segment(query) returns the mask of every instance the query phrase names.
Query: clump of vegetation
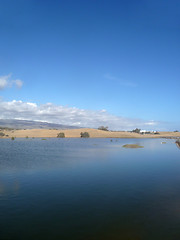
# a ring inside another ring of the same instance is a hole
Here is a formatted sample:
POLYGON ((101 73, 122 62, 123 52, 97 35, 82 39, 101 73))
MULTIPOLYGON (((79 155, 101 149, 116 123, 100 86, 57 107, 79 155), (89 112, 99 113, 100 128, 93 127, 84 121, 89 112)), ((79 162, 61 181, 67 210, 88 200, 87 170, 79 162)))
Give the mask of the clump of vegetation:
POLYGON ((26 136, 26 140, 27 139, 30 137, 26 136))
POLYGON ((15 137, 11 137, 11 140, 15 140, 15 137))
POLYGON ((160 134, 160 133, 156 131, 156 132, 153 133, 155 134, 160 134))
POLYGON ((126 144, 121 147, 128 148, 144 148, 144 147, 137 144, 126 144))
POLYGON ((61 132, 57 134, 57 138, 65 138, 65 136, 64 132, 61 132))
POLYGON ((173 131, 176 132, 180 132, 177 130, 173 131))
POLYGON ((0 132, 0 137, 2 137, 6 135, 2 132, 0 132))
POLYGON ((40 140, 48 140, 44 138, 43 138, 40 140))
POLYGON ((105 126, 102 126, 98 127, 98 130, 109 131, 108 128, 108 126, 104 127, 105 126))
POLYGON ((80 135, 81 138, 89 138, 90 136, 88 132, 81 132, 80 135))
POLYGON ((178 148, 180 148, 180 139, 177 139, 179 140, 175 140, 177 141, 175 142, 178 148))
POLYGON ((0 126, 1 131, 2 130, 6 130, 9 131, 14 130, 14 128, 4 127, 0 126))
POLYGON ((135 128, 137 129, 132 130, 132 132, 136 133, 140 133, 141 129, 135 128))

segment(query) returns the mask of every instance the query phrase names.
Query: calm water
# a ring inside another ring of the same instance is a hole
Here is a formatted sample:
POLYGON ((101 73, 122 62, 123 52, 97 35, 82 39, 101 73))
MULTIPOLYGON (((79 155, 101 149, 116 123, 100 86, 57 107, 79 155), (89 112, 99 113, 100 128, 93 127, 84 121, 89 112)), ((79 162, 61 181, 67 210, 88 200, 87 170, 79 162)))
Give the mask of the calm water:
POLYGON ((16 139, 15 141, 7 140, 0 140, 0 239, 29 239, 92 240, 115 240, 120 239, 127 240, 176 240, 180 239, 180 151, 176 146, 173 140, 166 140, 167 144, 161 144, 162 139, 113 139, 112 143, 109 139, 49 139, 45 140, 37 139, 16 139), (140 149, 126 149, 121 146, 128 143, 138 143, 145 147, 140 149))

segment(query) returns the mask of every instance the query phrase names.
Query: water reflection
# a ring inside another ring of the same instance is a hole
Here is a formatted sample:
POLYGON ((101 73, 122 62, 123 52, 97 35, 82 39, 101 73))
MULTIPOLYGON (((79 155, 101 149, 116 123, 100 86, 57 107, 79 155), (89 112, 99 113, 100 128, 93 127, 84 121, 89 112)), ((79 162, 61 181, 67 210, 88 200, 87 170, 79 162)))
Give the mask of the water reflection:
POLYGON ((179 189, 180 183, 180 170, 179 151, 176 147, 173 140, 167 140, 167 144, 161 144, 162 139, 118 139, 111 141, 107 139, 50 139, 43 141, 36 139, 30 141, 19 139, 15 141, 0 141, 0 224, 1 228, 0 239, 32 239, 95 240, 120 239, 127 240, 144 239, 148 240, 155 239, 162 240, 180 239, 179 223, 180 219, 179 205, 180 195, 179 189), (121 147, 125 144, 138 144, 145 147, 141 149, 125 149, 121 147))
POLYGON ((6 195, 7 196, 11 194, 15 194, 17 195, 19 191, 20 187, 20 183, 16 180, 15 180, 11 182, 4 181, 0 180, 0 196, 6 195))

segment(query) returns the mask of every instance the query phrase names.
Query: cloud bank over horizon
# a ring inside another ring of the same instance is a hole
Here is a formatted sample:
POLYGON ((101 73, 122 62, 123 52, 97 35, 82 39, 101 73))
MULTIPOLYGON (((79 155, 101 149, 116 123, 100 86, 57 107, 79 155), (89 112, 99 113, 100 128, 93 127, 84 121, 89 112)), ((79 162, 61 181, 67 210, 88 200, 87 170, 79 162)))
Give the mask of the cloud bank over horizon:
POLYGON ((23 84, 23 82, 19 79, 14 79, 16 80, 11 79, 11 74, 7 74, 9 75, 0 76, 0 90, 4 90, 6 88, 11 88, 12 86, 16 86, 17 88, 21 88, 23 84))
POLYGON ((41 121, 45 122, 62 124, 74 126, 83 127, 97 128, 102 125, 108 126, 110 130, 131 130, 137 127, 138 128, 150 130, 165 130, 160 128, 160 122, 152 121, 154 120, 147 121, 140 119, 127 118, 110 114, 105 110, 92 110, 80 109, 75 107, 71 107, 59 105, 55 105, 51 103, 48 103, 39 105, 35 103, 30 102, 16 101, 17 100, 9 101, 4 101, 0 100, 0 119, 11 119, 26 120, 41 121))

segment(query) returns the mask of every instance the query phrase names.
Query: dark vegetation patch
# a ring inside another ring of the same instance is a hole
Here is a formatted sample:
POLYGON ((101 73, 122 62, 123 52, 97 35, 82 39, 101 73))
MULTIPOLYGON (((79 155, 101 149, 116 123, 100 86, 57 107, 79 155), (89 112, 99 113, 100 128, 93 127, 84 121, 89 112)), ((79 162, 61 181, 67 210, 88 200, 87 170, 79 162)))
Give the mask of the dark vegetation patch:
POLYGON ((137 144, 126 144, 121 147, 128 148, 144 148, 144 146, 141 146, 137 144))

